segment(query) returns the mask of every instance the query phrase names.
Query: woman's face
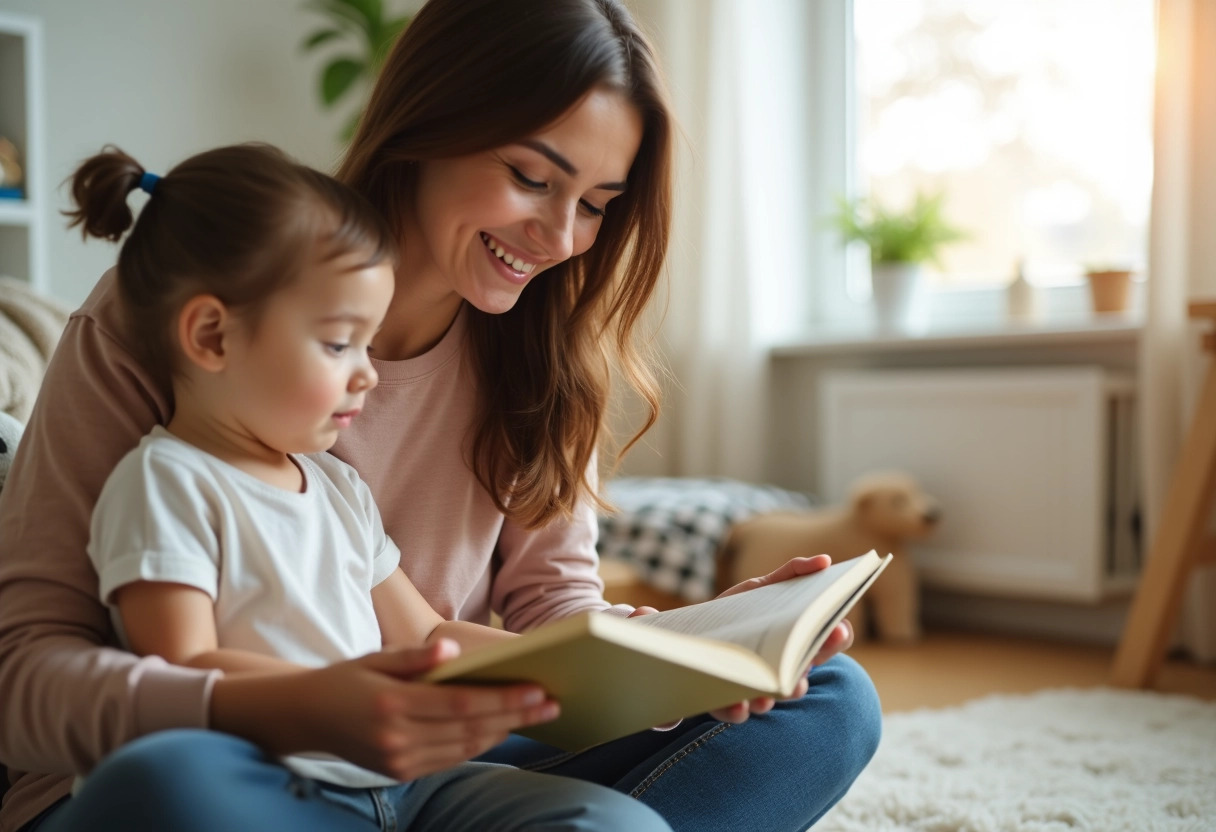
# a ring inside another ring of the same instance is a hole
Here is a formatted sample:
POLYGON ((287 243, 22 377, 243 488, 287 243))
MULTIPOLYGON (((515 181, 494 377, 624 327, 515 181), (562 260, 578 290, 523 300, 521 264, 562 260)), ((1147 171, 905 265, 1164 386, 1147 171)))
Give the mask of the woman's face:
POLYGON ((471 155, 421 163, 413 221, 406 230, 402 268, 418 275, 433 275, 481 311, 503 313, 513 307, 525 285, 543 271, 591 248, 611 200, 622 192, 642 137, 642 119, 635 107, 616 91, 595 89, 551 125, 517 143, 471 155))

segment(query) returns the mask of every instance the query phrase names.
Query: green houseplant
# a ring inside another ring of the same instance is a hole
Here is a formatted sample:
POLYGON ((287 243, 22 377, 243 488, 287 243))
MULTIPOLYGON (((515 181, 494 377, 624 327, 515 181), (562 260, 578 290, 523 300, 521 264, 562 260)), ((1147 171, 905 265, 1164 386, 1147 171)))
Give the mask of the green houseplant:
POLYGON ((873 304, 877 324, 884 329, 900 329, 908 324, 922 266, 926 262, 939 263, 940 247, 967 237, 966 233, 947 222, 942 213, 943 195, 918 192, 910 206, 904 211, 891 210, 872 199, 838 200, 838 209, 831 219, 845 243, 864 242, 870 249, 873 304))
MULTIPOLYGON (((309 35, 301 45, 303 51, 310 52, 323 47, 341 44, 344 49, 329 58, 323 67, 319 79, 319 95, 324 106, 332 107, 361 85, 375 80, 395 40, 411 19, 409 15, 391 16, 386 13, 382 0, 310 0, 304 7, 325 18, 327 24, 309 35)), ((362 110, 361 106, 343 126, 340 138, 347 141, 353 134, 362 110)))

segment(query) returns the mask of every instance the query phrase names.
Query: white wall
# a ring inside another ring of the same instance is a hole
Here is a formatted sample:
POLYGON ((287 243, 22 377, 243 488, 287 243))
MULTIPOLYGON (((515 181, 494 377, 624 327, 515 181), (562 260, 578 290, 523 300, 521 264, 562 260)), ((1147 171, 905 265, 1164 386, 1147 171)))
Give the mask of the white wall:
MULTIPOLYGON (((156 173, 201 150, 238 141, 259 140, 275 144, 302 161, 328 171, 341 153, 336 136, 346 113, 323 111, 316 90, 321 55, 300 53, 299 43, 323 21, 304 9, 302 0, 2 0, 0 10, 32 15, 43 21, 45 54, 45 181, 55 190, 46 208, 49 227, 47 238, 51 293, 70 305, 79 303, 115 257, 115 247, 99 241, 83 243, 78 232, 68 233, 59 211, 67 206, 67 192, 60 184, 83 158, 114 142, 156 173)), ((405 0, 385 4, 396 10, 418 5, 405 0)))

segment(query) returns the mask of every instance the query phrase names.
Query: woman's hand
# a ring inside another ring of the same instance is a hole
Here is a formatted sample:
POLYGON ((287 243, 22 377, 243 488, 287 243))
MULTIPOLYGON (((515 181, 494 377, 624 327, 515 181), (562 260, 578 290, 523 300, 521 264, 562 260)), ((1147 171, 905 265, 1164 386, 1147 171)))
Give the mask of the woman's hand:
POLYGON ((460 653, 457 643, 444 639, 424 648, 387 650, 320 669, 288 674, 236 674, 217 680, 211 697, 211 728, 247 738, 275 755, 320 750, 403 781, 416 779, 471 759, 505 740, 512 730, 555 719, 559 708, 537 685, 485 686, 434 685, 413 680, 460 653))
MULTIPOLYGON (((805 695, 809 687, 806 675, 810 668, 826 661, 835 655, 848 649, 853 643, 853 631, 848 621, 842 621, 831 633, 821 649, 800 677, 799 682, 790 696, 783 699, 795 700, 805 695)), ((723 722, 740 723, 745 722, 751 714, 764 714, 774 707, 776 699, 769 697, 762 697, 710 712, 711 716, 723 722)))
MULTIPOLYGON (((832 563, 829 555, 818 555, 813 557, 795 558, 767 575, 744 581, 722 592, 718 597, 724 597, 822 570, 832 563)), ((806 676, 812 666, 823 663, 835 655, 848 649, 853 643, 853 632, 850 624, 845 620, 835 628, 799 680, 798 684, 788 699, 797 699, 806 694, 808 687, 806 676)), ((774 707, 776 700, 771 697, 761 697, 710 712, 710 716, 720 721, 738 724, 746 721, 751 714, 764 714, 774 707)), ((643 615, 655 612, 654 608, 642 607, 629 616, 643 615)))

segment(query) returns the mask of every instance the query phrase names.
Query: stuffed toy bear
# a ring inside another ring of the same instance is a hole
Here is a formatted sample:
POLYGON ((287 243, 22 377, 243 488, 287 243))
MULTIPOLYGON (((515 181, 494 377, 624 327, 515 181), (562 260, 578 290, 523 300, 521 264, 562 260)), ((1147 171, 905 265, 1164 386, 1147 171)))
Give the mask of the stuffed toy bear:
POLYGON ((722 589, 751 577, 767 574, 792 558, 827 553, 836 563, 876 549, 879 555, 893 554, 894 560, 848 615, 857 640, 865 640, 871 622, 879 638, 892 641, 913 641, 919 637, 919 591, 914 565, 904 543, 925 537, 935 528, 941 516, 935 499, 925 493, 912 477, 899 471, 864 475, 853 484, 849 501, 845 505, 794 512, 775 512, 756 515, 733 525, 719 554, 719 582, 722 589))
POLYGON ((2 489, 13 461, 17 446, 24 429, 23 424, 14 417, 0 410, 0 489, 2 489))

